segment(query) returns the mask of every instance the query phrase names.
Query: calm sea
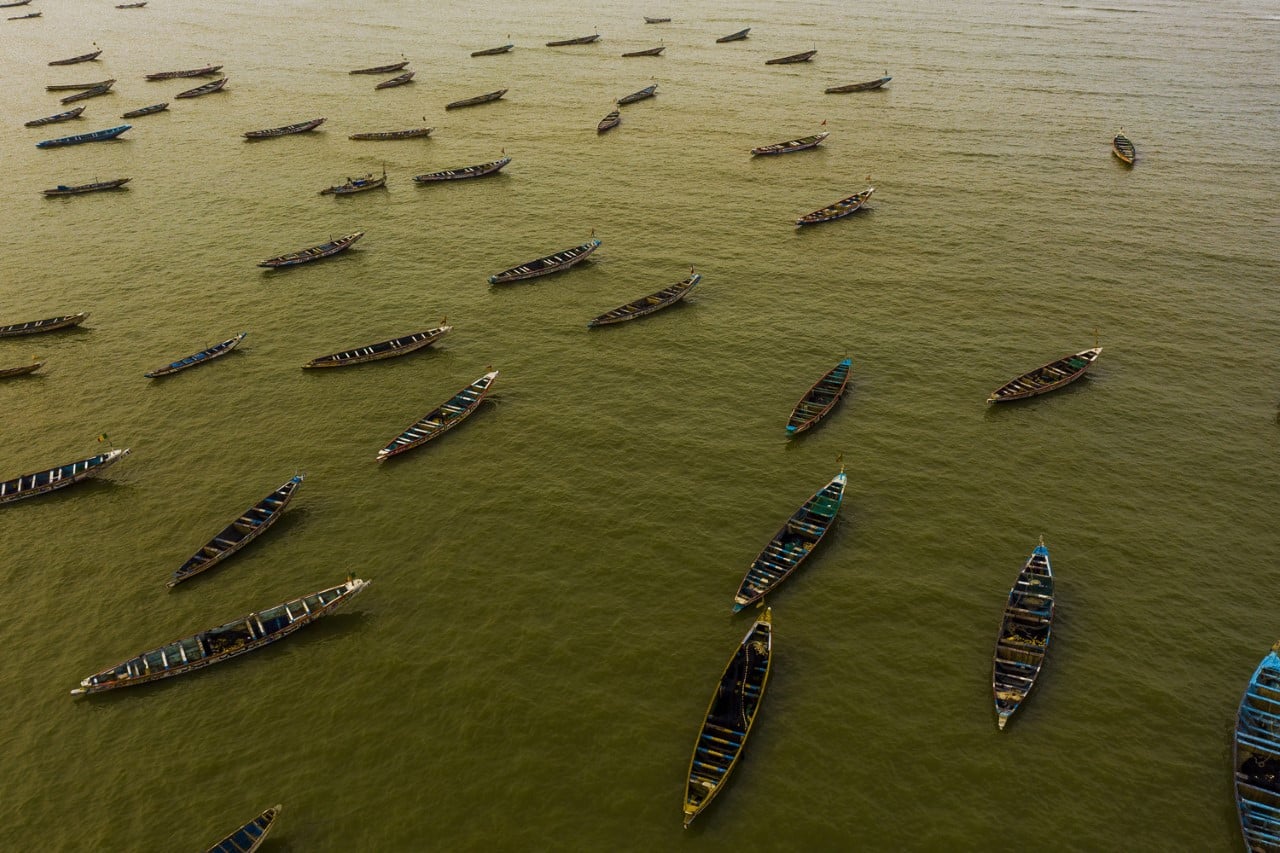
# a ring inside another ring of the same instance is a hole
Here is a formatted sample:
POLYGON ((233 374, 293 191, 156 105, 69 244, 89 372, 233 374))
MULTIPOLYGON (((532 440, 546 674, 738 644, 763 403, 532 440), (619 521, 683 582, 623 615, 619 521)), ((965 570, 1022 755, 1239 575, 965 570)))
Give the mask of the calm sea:
POLYGON ((426 4, 155 0, 135 11, 79 0, 35 0, 42 19, 2 22, 0 126, 8 191, 0 208, 0 324, 89 310, 80 330, 0 342, 0 368, 45 358, 41 373, 0 383, 0 479, 93 455, 100 432, 133 453, 97 481, 0 509, 0 767, 0 849, 197 851, 275 802, 285 810, 264 851, 1239 850, 1229 753, 1235 709, 1250 672, 1280 634, 1276 609, 1280 370, 1279 7, 1273 2, 823 2, 426 4), (729 610, 740 576, 783 519, 840 468, 851 476, 839 525, 802 572, 772 597, 776 665, 749 749, 722 796, 685 832, 679 812, 690 749, 717 677, 752 620, 729 610), (351 572, 372 582, 350 609, 260 653, 168 683, 73 701, 79 679, 144 649, 343 580, 351 572), (991 706, 990 659, 1004 595, 1042 534, 1060 585, 1053 645, 1035 694, 1001 734, 991 706), (167 576, 219 528, 298 471, 308 475, 286 517, 269 535, 206 577, 168 592, 167 576), (500 371, 493 402, 448 437, 383 466, 376 450, 491 365, 500 371), (1028 404, 988 409, 985 394, 1017 373, 1095 343, 1105 350, 1086 380, 1028 404), (343 371, 300 371, 310 357, 435 326, 445 316, 455 330, 431 351, 343 371), (854 360, 850 394, 820 429, 789 442, 782 426, 803 390, 846 354, 854 360), (686 304, 634 324, 587 331, 589 317, 685 278, 691 264, 705 277, 686 304), (590 238, 604 241, 592 260, 558 277, 491 289, 487 275, 590 238), (63 110, 45 84, 117 79, 78 121, 29 130, 22 122, 63 110), (255 262, 358 230, 367 236, 347 255, 280 274, 255 262), (168 100, 115 143, 38 151, 36 140, 119 125, 120 112, 168 100), (142 373, 246 330, 246 343, 220 362, 159 382, 142 373), (144 82, 146 72, 224 64, 226 92, 189 101, 172 97, 200 81, 144 82), (792 220, 872 184, 871 210, 802 232, 792 220), (495 178, 419 188, 411 175, 497 159, 513 162, 495 178), (382 92, 349 71, 407 57, 414 84, 382 92), (825 130, 831 137, 813 152, 752 160, 748 148, 825 130), (386 167, 388 189, 349 198, 318 196, 320 188, 386 167), (129 190, 46 201, 41 188, 128 176, 129 190), (656 82, 658 97, 624 108, 621 127, 600 137, 594 127, 619 97, 656 82), (318 132, 249 144, 241 133, 324 116, 318 132), (431 138, 387 143, 348 141, 349 133, 428 125, 431 138), (835 97, 824 87, 892 75, 883 91, 835 97), (1131 170, 1108 153, 1121 126, 1139 150, 1131 170), (501 102, 445 113, 446 102, 502 88, 501 102), (764 60, 817 47, 813 63, 767 67, 764 60), (598 44, 556 50, 543 43, 598 32, 598 44), (48 67, 97 43, 98 62, 48 67), (472 59, 469 52, 510 42, 511 54, 472 59), (714 39, 750 25, 749 40, 717 45, 714 39), (662 58, 619 56, 663 43, 662 58))

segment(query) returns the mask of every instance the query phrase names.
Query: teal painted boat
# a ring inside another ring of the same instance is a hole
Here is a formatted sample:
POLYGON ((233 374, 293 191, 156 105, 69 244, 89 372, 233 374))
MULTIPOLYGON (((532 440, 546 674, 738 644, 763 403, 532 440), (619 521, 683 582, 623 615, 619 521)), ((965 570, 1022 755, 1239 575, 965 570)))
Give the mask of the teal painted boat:
POLYGON ((1248 851, 1280 851, 1280 659, 1278 642, 1260 663, 1251 677, 1238 709, 1233 748, 1233 765, 1235 772, 1235 795, 1243 837, 1248 851))
POLYGON ((808 430, 828 414, 843 395, 846 389, 851 367, 851 359, 845 358, 823 376, 807 391, 794 408, 785 427, 789 435, 794 435, 808 430))
POLYGON ((992 683, 998 726, 1002 730, 1032 689, 1040 672, 1048 648, 1054 612, 1054 582, 1047 548, 1042 539, 1022 568, 1008 596, 994 654, 992 683))
POLYGON ((267 809, 251 821, 241 826, 208 849, 207 853, 252 853, 260 847, 282 809, 282 805, 278 805, 267 809))

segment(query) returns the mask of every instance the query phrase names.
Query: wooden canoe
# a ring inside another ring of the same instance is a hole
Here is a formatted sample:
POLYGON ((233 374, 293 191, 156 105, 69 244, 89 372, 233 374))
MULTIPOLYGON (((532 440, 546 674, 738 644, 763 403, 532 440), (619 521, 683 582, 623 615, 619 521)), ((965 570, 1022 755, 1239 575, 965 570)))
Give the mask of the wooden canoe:
POLYGON ((593 35, 570 39, 547 42, 546 46, 550 47, 559 46, 563 46, 582 45, 596 42, 600 37, 598 33, 593 35))
POLYGON ((691 756, 683 802, 683 822, 686 829, 720 792, 738 762, 756 719, 767 684, 771 666, 772 638, 771 609, 766 609, 764 615, 753 624, 726 665, 708 706, 691 756))
POLYGON ((446 105, 445 109, 448 110, 477 105, 494 101, 502 98, 508 90, 502 89, 496 91, 452 102, 446 105))
POLYGON ((0 368, 0 379, 30 374, 34 372, 43 366, 45 362, 34 359, 31 363, 14 367, 4 368, 0 368))
POLYGON ((603 133, 616 127, 621 123, 621 116, 619 110, 613 110, 604 117, 598 122, 597 129, 597 133, 603 133))
POLYGON ((716 43, 724 43, 733 42, 746 39, 751 28, 749 27, 736 32, 716 39, 716 43))
POLYGON ((0 483, 0 505, 43 494, 75 484, 98 474, 131 452, 127 448, 110 450, 85 459, 17 477, 0 483))
POLYGON ((793 574, 833 526, 841 504, 847 477, 842 469, 831 481, 816 492, 793 514, 757 556, 743 578, 734 599, 733 610, 737 612, 762 599, 793 574))
POLYGON ((48 332, 78 326, 88 318, 89 314, 84 312, 15 324, 0 326, 0 337, 18 336, 48 332))
POLYGON ((843 395, 847 387, 851 366, 851 359, 845 358, 823 376, 804 394, 791 413, 786 428, 788 434, 793 435, 807 431, 828 414, 843 395))
POLYGON ((34 19, 42 17, 42 12, 32 12, 24 15, 7 17, 7 20, 13 21, 15 20, 34 19))
POLYGON ((619 99, 616 103, 620 106, 632 103, 655 96, 657 85, 653 84, 631 94, 619 99))
POLYGON ((212 568, 236 553, 271 527, 281 516, 303 480, 303 475, 296 475, 245 511, 242 515, 228 525, 204 545, 175 571, 166 585, 170 588, 212 568))
POLYGON ((85 108, 83 105, 64 112, 30 121, 24 123, 24 127, 38 127, 54 123, 58 123, 76 118, 81 115, 85 108))
POLYGON ((665 50, 665 45, 642 50, 627 52, 620 55, 624 58, 635 57, 660 56, 665 50))
POLYGON ((379 90, 397 87, 412 82, 416 72, 412 71, 408 71, 397 76, 381 82, 375 85, 374 89, 379 90))
POLYGON ((113 80, 98 86, 78 92, 69 95, 60 99, 60 103, 67 104, 109 94, 115 81, 113 80))
POLYGON ((201 351, 144 374, 145 378, 155 378, 167 376, 210 361, 227 354, 237 347, 248 333, 243 332, 232 338, 221 342, 201 351))
POLYGON ((66 59, 48 62, 48 66, 63 66, 82 63, 95 60, 103 51, 101 49, 66 59))
POLYGON ((280 804, 266 810, 251 821, 241 826, 208 849, 205 853, 253 853, 258 850, 272 827, 282 808, 280 804))
POLYGON ((644 16, 644 22, 647 24, 654 24, 671 22, 671 17, 656 17, 644 16))
POLYGON ((632 320, 654 313, 683 299, 701 281, 701 275, 691 271, 690 276, 684 280, 647 296, 606 312, 594 318, 587 323, 587 327, 594 327, 615 324, 632 320))
POLYGON ((87 184, 74 186, 60 185, 55 188, 43 190, 43 194, 47 197, 54 197, 67 196, 116 189, 131 181, 130 177, 111 180, 95 182, 87 184))
POLYGON ((417 175, 413 177, 414 181, 421 184, 475 178, 496 174, 511 162, 511 158, 504 156, 498 160, 466 167, 462 167, 417 175))
POLYGON ((224 88, 229 79, 227 76, 219 79, 179 93, 173 97, 181 99, 200 97, 209 94, 220 91, 224 88))
POLYGON ((380 462, 424 444, 448 431, 474 413, 489 392, 498 374, 496 370, 487 373, 464 388, 447 401, 418 420, 377 453, 376 459, 380 462))
POLYGON ((367 587, 369 581, 352 578, 342 584, 256 612, 141 653, 117 665, 84 678, 78 687, 71 691, 72 695, 92 694, 119 688, 139 685, 195 671, 263 647, 291 635, 301 628, 339 609, 367 587))
POLYGON ((430 136, 434 128, 430 127, 393 131, 356 133, 349 136, 349 140, 359 140, 363 141, 374 140, 379 141, 426 137, 430 136))
POLYGON ((384 187, 386 182, 385 169, 383 174, 379 177, 369 173, 365 176, 360 178, 348 178, 344 184, 329 187, 318 192, 322 195, 348 195, 384 187))
POLYGON ((828 136, 829 132, 822 132, 815 135, 754 148, 749 152, 753 155, 775 155, 795 152, 815 148, 828 136))
POLYGON ((1100 346, 1061 358, 1023 374, 999 387, 988 396, 987 403, 1007 402, 1038 395, 1061 388, 1081 377, 1095 361, 1102 350, 1100 346))
POLYGON ((796 226, 810 225, 829 221, 845 217, 861 209, 874 191, 874 187, 870 187, 865 190, 861 191, 818 210, 812 212, 796 220, 796 226))
POLYGON ((531 261, 490 276, 487 281, 491 284, 499 284, 541 276, 565 270, 585 259, 601 245, 601 239, 592 239, 585 244, 531 261))
POLYGON ((442 325, 435 328, 348 350, 317 357, 302 366, 307 369, 337 367, 358 364, 400 356, 429 346, 453 329, 450 325, 442 325))
POLYGON ((401 70, 409 64, 408 59, 401 62, 354 70, 350 71, 349 74, 366 74, 371 75, 389 73, 401 70))
POLYGON ((1048 551, 1042 539, 1022 568, 1007 598, 993 658, 992 686, 999 730, 1005 728, 1009 718, 1026 698, 1038 677, 1048 648, 1054 612, 1054 586, 1048 551))
POLYGON ((1276 723, 1280 701, 1280 643, 1276 643, 1254 671, 1240 702, 1235 725, 1232 756, 1235 796, 1243 838, 1248 851, 1275 851, 1280 848, 1280 728, 1276 723))
POLYGON ((766 61, 765 65, 795 64, 809 61, 817 53, 816 49, 773 59, 766 61))
POLYGON ((322 117, 285 126, 247 132, 243 134, 244 138, 251 140, 279 137, 311 131, 327 120, 322 117))
POLYGON ((45 91, 81 91, 99 88, 103 86, 107 86, 114 83, 114 79, 85 83, 71 83, 46 85, 45 91))
POLYGON ((115 139, 133 126, 126 124, 120 126, 76 135, 46 140, 36 143, 36 147, 43 149, 111 140, 115 139))
POLYGON ((259 263, 258 267, 277 268, 288 267, 330 257, 348 249, 356 242, 363 237, 364 232, 355 232, 332 241, 265 260, 259 263))
POLYGON ((836 86, 827 88, 823 91, 828 94, 839 93, 848 93, 875 90, 879 89, 893 78, 885 76, 875 80, 859 83, 836 86))
POLYGON ((1112 143, 1112 150, 1115 156, 1127 165, 1133 165, 1136 159, 1136 150, 1134 145, 1130 139, 1121 132, 1114 137, 1112 143))
POLYGON ((122 118, 135 118, 158 113, 167 110, 169 105, 167 101, 160 103, 129 111, 121 115, 122 118))
POLYGON ((223 65, 212 65, 194 69, 170 71, 154 73, 145 75, 145 79, 149 81, 159 81, 173 79, 202 77, 207 76, 212 76, 222 69, 223 65))
POLYGON ((513 44, 507 44, 502 46, 470 52, 470 57, 478 57, 504 54, 510 52, 514 46, 513 44))

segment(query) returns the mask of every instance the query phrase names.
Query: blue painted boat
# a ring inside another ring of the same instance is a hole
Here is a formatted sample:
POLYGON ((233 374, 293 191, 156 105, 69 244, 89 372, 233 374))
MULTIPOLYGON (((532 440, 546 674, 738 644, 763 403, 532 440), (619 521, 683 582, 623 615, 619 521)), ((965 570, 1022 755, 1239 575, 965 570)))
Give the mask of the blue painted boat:
POLYGON ((98 474, 117 461, 130 453, 128 448, 113 450, 85 459, 46 470, 20 476, 0 483, 0 504, 6 503, 50 492, 82 481, 98 474))
POLYGON ((199 352, 144 374, 145 378, 155 378, 169 375, 206 362, 226 354, 236 347, 248 333, 244 332, 236 336, 199 352))
POLYGON ((445 433, 474 413, 489 392, 499 372, 494 369, 468 385, 447 401, 424 416, 406 429, 379 452, 376 458, 380 462, 421 445, 445 433))
POLYGON ((1039 674, 1048 648, 1054 612, 1054 584, 1048 551, 1042 539, 1022 568, 1008 596, 993 658, 993 691, 999 726, 1001 730, 1030 692, 1039 674))
POLYGON ((829 371, 810 388, 793 409, 786 426, 789 435, 793 435, 806 431, 828 414, 845 392, 851 367, 851 359, 845 358, 829 371))
POLYGON ((238 828, 208 849, 207 853, 252 853, 260 847, 282 809, 281 805, 277 805, 266 810, 251 821, 238 828))
POLYGON ((1280 851, 1280 659, 1278 642, 1260 663, 1251 678, 1238 709, 1233 748, 1233 764, 1235 771, 1235 796, 1246 848, 1251 851, 1280 851))
POLYGON ((111 140, 116 138, 130 129, 131 125, 126 124, 112 128, 71 136, 47 140, 36 143, 37 148, 49 148, 93 142, 111 140))
POLYGON ((813 495, 793 514, 758 555, 744 577, 735 596, 733 609, 736 613, 749 605, 761 600, 795 572, 833 525, 840 507, 847 478, 843 468, 832 480, 813 495))

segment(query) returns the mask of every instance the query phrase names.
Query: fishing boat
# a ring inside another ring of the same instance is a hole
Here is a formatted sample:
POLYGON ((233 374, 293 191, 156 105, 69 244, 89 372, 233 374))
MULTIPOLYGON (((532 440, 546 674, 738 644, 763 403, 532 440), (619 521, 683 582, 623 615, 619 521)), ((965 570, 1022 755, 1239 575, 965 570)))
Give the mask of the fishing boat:
POLYGON ((205 853, 254 853, 265 839, 282 809, 280 804, 266 810, 251 821, 238 828, 208 849, 205 853))
POLYGON ((653 84, 642 89, 636 92, 623 97, 616 102, 619 106, 629 104, 655 96, 656 94, 657 85, 653 84))
POLYGON ((593 239, 582 245, 534 260, 493 275, 487 279, 490 284, 504 283, 546 275, 564 270, 583 260, 596 250, 601 244, 600 239, 593 239))
POLYGON ((429 346, 451 331, 451 326, 443 324, 438 327, 348 350, 318 357, 303 365, 303 369, 339 367, 358 364, 401 356, 429 346))
POLYGON ((211 568, 236 553, 271 527, 281 516, 303 480, 303 475, 296 475, 245 511, 239 518, 229 524, 203 546, 174 572, 167 584, 170 588, 211 568))
POLYGON ((100 81, 87 83, 71 83, 46 85, 46 91, 80 91, 98 88, 103 86, 107 86, 114 83, 114 79, 100 81))
POLYGON ((826 94, 860 92, 879 89, 889 82, 892 78, 888 76, 884 76, 875 80, 865 82, 829 87, 824 90, 826 94))
POLYGON ((41 191, 47 197, 67 196, 116 189, 131 181, 130 177, 96 182, 82 185, 59 185, 55 188, 41 191))
POLYGON ((396 140, 429 136, 435 128, 425 127, 394 131, 357 133, 349 136, 350 140, 396 140))
POLYGON ((238 346, 248 332, 243 332, 238 335, 201 351, 144 374, 145 378, 156 378, 170 375, 207 362, 227 354, 238 346))
POLYGON ((505 157, 487 163, 417 175, 413 177, 414 181, 421 184, 481 177, 495 174, 511 162, 511 157, 505 157))
POLYGON ((784 142, 754 148, 749 152, 753 155, 775 155, 795 152, 815 148, 829 136, 828 132, 822 132, 818 134, 784 142))
POLYGON ((122 113, 122 118, 136 118, 161 112, 167 110, 169 105, 167 101, 160 103, 122 113))
POLYGON ((344 251, 364 236, 364 232, 355 232, 332 241, 269 259, 259 263, 259 267, 278 268, 292 266, 332 256, 344 251))
POLYGON ((41 368, 45 363, 34 357, 31 363, 14 367, 4 368, 0 368, 0 378, 8 378, 32 373, 41 368))
POLYGON ((16 2, 10 2, 0 3, 0 8, 14 8, 28 5, 32 0, 16 0, 16 2))
POLYGON ((37 148, 49 148, 93 142, 113 140, 131 128, 128 124, 88 133, 47 140, 36 143, 37 148))
POLYGON ((180 99, 200 97, 209 94, 223 90, 229 78, 225 77, 179 93, 173 97, 180 99))
POLYGON ((401 70, 409 64, 409 60, 406 60, 396 63, 349 71, 349 75, 362 74, 372 75, 390 73, 401 70))
POLYGON ((500 99, 507 93, 508 89, 501 89, 496 91, 477 96, 456 101, 447 104, 445 109, 448 110, 476 105, 493 101, 500 99))
POLYGON ((603 133, 618 126, 621 121, 621 116, 619 110, 613 110, 598 122, 597 129, 597 133, 603 133))
POLYGON ((547 42, 545 45, 549 47, 562 46, 583 45, 595 42, 601 37, 597 33, 592 35, 576 38, 547 42))
POLYGON ((635 57, 658 56, 664 52, 666 46, 662 45, 657 47, 642 50, 623 53, 621 56, 624 58, 635 57))
POLYGON ((385 168, 381 177, 375 177, 372 172, 361 178, 348 178, 345 184, 329 187, 318 192, 322 195, 347 195, 384 187, 386 182, 385 168))
POLYGON ((194 69, 171 71, 154 73, 145 75, 145 79, 151 81, 158 81, 183 78, 194 78, 214 75, 222 69, 223 65, 212 65, 194 69))
POLYGON ((377 461, 383 461, 419 446, 445 433, 467 418, 476 410, 487 395, 498 374, 496 370, 487 373, 464 388, 447 401, 424 416, 405 430, 377 454, 377 461))
POLYGON ((683 299, 701 281, 701 275, 694 273, 691 268, 690 276, 684 280, 654 293, 606 312, 594 318, 587 323, 588 328, 593 327, 615 324, 632 320, 654 313, 683 299))
POLYGON ((770 673, 772 644, 772 628, 771 609, 766 608, 764 615, 753 624, 728 662, 710 701, 692 753, 683 803, 683 822, 686 829, 722 789, 738 761, 757 716, 770 673))
POLYGON ((656 17, 644 16, 644 20, 646 24, 654 24, 671 22, 671 17, 656 17))
POLYGON ((278 137, 311 131, 327 120, 322 117, 315 119, 279 127, 246 132, 242 135, 247 139, 253 140, 278 137))
POLYGON ((408 71, 397 76, 381 82, 375 85, 375 90, 397 87, 411 82, 415 75, 415 71, 408 71))
POLYGON ((470 52, 470 57, 478 57, 504 54, 510 52, 514 46, 513 44, 507 44, 502 46, 470 52))
POLYGON ((1113 138, 1112 145, 1112 150, 1115 156, 1127 165, 1133 165, 1136 159, 1136 150, 1134 145, 1130 139, 1124 135, 1123 129, 1113 138))
POLYGON ((1022 568, 1008 596, 994 653, 992 684, 999 729, 1003 730, 1009 719, 1031 691, 1040 672, 1048 647, 1054 612, 1054 586, 1048 551, 1041 536, 1040 542, 1022 568))
POLYGON ((1094 362, 1102 350, 1100 346, 1066 356, 1023 374, 999 387, 988 396, 987 403, 1007 402, 1034 396, 1058 389, 1080 378, 1094 362))
POLYGON ((146 0, 142 2, 124 4, 117 4, 114 8, 121 9, 127 9, 142 8, 146 6, 147 4, 146 0))
POLYGON ((766 61, 766 65, 795 64, 809 61, 817 53, 816 49, 773 59, 766 61))
POLYGON ((851 359, 845 358, 823 376, 804 394, 791 413, 786 428, 788 435, 794 435, 806 431, 815 425, 828 414, 845 392, 851 367, 851 359))
POLYGON ((870 187, 865 190, 854 194, 825 207, 807 214, 796 220, 796 226, 810 225, 842 218, 851 214, 862 208, 874 191, 874 187, 870 187))
POLYGON ((24 15, 7 17, 7 20, 13 21, 16 20, 33 19, 42 17, 42 12, 34 12, 24 15))
POLYGON ((0 326, 0 337, 8 337, 41 333, 69 328, 80 325, 89 315, 86 311, 76 314, 62 316, 10 325, 0 326))
POLYGON ((834 478, 810 497, 801 507, 796 510, 755 559, 742 580, 734 598, 733 611, 737 612, 763 598, 794 573, 833 526, 840 507, 847 478, 843 468, 834 478))
POLYGON ((1243 836, 1247 850, 1253 853, 1273 852, 1280 849, 1280 723, 1277 712, 1280 702, 1280 644, 1276 643, 1255 670, 1242 697, 1236 719, 1232 757, 1235 780, 1235 797, 1243 836))
POLYGON ((94 51, 67 59, 51 61, 47 64, 50 66, 63 66, 77 64, 94 60, 103 52, 100 48, 99 50, 94 51))
POLYGON ((120 459, 129 454, 129 448, 116 449, 81 460, 42 471, 23 475, 0 483, 0 504, 7 503, 46 493, 69 486, 95 476, 120 459))
POLYGON ((725 43, 738 41, 746 39, 751 28, 749 27, 736 32, 716 39, 716 43, 725 43))
POLYGON ((114 81, 108 81, 107 83, 69 95, 60 99, 60 103, 67 104, 108 94, 111 90, 114 81))
POLYGON ((115 666, 85 678, 71 693, 75 695, 93 694, 113 689, 138 685, 191 672, 244 654, 286 637, 303 627, 339 609, 367 587, 369 582, 358 578, 352 578, 342 584, 253 613, 139 654, 115 666))
POLYGON ((24 127, 37 127, 49 124, 62 122, 76 118, 84 111, 85 107, 81 106, 64 112, 30 121, 24 123, 24 127))

